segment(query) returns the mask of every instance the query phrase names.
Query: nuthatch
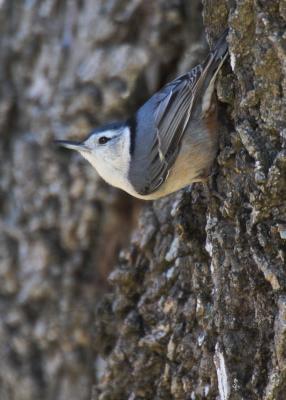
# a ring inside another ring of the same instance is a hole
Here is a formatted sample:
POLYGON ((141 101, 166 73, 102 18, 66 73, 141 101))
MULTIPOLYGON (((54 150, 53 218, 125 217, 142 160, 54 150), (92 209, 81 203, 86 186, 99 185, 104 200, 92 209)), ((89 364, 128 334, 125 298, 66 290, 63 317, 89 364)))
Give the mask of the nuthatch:
POLYGON ((167 195, 189 185, 193 182, 204 181, 208 176, 218 148, 218 130, 216 97, 214 93, 214 85, 217 74, 227 56, 228 48, 226 40, 227 32, 226 30, 219 39, 204 63, 195 67, 189 72, 179 77, 165 86, 155 94, 136 112, 134 116, 124 122, 108 124, 91 132, 87 138, 81 142, 63 141, 57 141, 60 145, 77 151, 92 164, 102 178, 110 184, 123 190, 140 199, 153 200, 167 195))

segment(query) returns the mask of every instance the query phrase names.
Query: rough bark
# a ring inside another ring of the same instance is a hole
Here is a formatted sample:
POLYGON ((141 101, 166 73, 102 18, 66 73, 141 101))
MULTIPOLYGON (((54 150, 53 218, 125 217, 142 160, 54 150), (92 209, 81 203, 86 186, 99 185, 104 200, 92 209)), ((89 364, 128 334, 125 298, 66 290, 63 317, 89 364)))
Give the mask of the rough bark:
POLYGON ((99 0, 65 1, 53 0, 20 2, 4 0, 0 4, 0 110, 1 144, 0 209, 1 213, 0 252, 0 400, 61 399, 65 400, 186 399, 284 399, 286 390, 286 295, 285 291, 286 185, 285 29, 286 1, 222 0, 203 0, 203 11, 199 1, 99 0), (208 191, 197 183, 190 192, 185 190, 154 203, 144 204, 138 222, 137 217, 141 204, 102 183, 91 168, 77 156, 55 150, 51 139, 84 135, 97 124, 120 118, 125 118, 166 81, 191 67, 203 58, 207 48, 203 38, 206 31, 210 45, 226 26, 230 27, 229 40, 231 59, 223 68, 218 84, 221 122, 220 149, 208 191), (119 248, 124 248, 109 279, 112 287, 108 294, 102 295, 105 278, 115 262, 119 248), (136 226, 128 245, 129 231, 136 226))

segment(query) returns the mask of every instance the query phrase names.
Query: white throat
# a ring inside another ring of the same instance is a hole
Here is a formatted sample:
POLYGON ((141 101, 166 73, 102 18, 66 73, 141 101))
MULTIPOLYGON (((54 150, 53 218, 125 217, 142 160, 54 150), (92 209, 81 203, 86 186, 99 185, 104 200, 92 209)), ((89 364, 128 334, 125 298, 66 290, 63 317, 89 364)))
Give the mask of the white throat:
MULTIPOLYGON (((113 146, 105 145, 102 149, 98 148, 96 151, 91 153, 81 152, 82 156, 88 160, 102 178, 111 185, 122 189, 134 195, 135 192, 128 180, 128 176, 130 161, 130 131, 128 127, 124 127, 119 139, 115 139, 115 143, 113 146)), ((104 133, 108 137, 110 133, 108 131, 104 133)))

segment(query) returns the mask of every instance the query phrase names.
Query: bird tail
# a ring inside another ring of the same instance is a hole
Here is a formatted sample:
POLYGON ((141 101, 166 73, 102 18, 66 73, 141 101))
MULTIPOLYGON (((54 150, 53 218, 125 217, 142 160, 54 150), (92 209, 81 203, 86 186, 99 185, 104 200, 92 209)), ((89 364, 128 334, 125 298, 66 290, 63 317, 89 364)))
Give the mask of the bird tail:
POLYGON ((217 41, 215 45, 210 54, 210 56, 213 55, 214 59, 218 61, 224 58, 225 55, 228 51, 228 44, 226 40, 229 31, 228 27, 221 35, 217 41))
POLYGON ((214 90, 214 84, 218 73, 228 55, 228 44, 226 40, 228 33, 228 28, 221 35, 205 61, 202 65, 201 75, 197 84, 197 100, 201 97, 201 113, 204 114, 209 108, 214 90))
POLYGON ((219 38, 205 61, 202 66, 202 75, 204 75, 205 82, 208 87, 210 83, 215 80, 217 74, 225 60, 228 54, 228 44, 226 40, 228 33, 228 29, 226 29, 219 38))

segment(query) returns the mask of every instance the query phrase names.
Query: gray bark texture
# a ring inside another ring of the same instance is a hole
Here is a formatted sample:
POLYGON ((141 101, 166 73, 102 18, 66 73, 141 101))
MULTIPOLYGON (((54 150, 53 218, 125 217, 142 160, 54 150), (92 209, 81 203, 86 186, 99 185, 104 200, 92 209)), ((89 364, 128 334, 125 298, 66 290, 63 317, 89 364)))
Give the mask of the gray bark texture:
POLYGON ((286 400, 286 35, 286 0, 96 0, 0 0, 0 214, 0 400, 162 400, 241 399, 286 400), (219 75, 217 89, 220 106, 220 150, 207 188, 199 184, 156 202, 143 204, 104 184, 89 165, 77 155, 56 149, 52 139, 81 138, 101 123, 127 118, 155 91, 168 81, 202 61, 208 50, 205 37, 211 46, 226 27, 230 28, 229 39, 230 57, 219 75))

